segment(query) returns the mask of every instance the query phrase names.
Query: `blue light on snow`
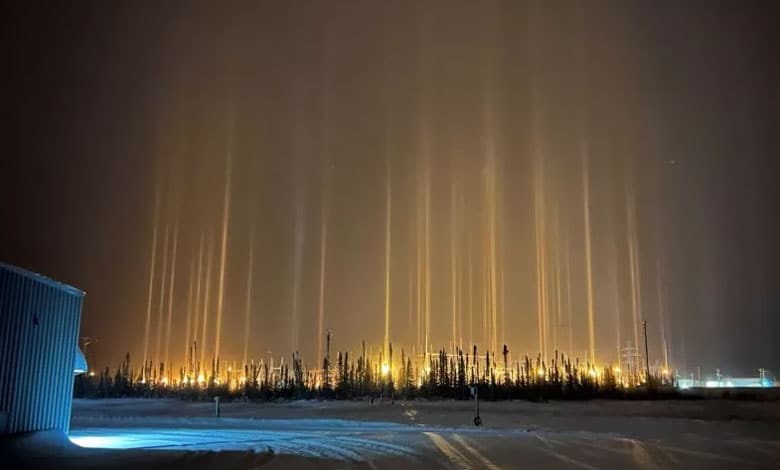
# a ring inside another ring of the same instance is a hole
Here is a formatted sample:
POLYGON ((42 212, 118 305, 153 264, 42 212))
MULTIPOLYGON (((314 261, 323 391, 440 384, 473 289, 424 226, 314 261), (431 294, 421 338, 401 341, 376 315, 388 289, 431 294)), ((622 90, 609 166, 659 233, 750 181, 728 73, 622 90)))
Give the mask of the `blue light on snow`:
POLYGON ((133 445, 133 439, 129 439, 124 436, 116 436, 106 435, 102 436, 98 435, 90 435, 86 436, 70 436, 70 441, 80 447, 89 448, 122 449, 139 447, 139 445, 133 445))
POLYGON ((355 436, 348 432, 342 436, 321 432, 322 427, 334 431, 340 429, 337 421, 319 420, 308 430, 260 429, 219 429, 171 428, 86 428, 71 430, 69 438, 72 443, 83 448, 207 451, 243 451, 268 452, 334 459, 348 458, 354 460, 392 456, 414 455, 414 451, 406 446, 385 442, 380 436, 384 431, 406 427, 392 423, 352 423, 366 431, 379 432, 375 436, 366 438, 355 436))

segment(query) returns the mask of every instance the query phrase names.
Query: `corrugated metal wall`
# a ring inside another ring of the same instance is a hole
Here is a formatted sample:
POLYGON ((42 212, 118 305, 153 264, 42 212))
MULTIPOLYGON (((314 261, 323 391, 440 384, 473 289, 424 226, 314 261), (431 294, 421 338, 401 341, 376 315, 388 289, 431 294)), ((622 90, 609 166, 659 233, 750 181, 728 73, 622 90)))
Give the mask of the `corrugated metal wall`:
POLYGON ((82 306, 84 293, 77 289, 42 276, 10 265, 0 263, 0 415, 0 433, 11 433, 55 429, 69 431, 74 378, 73 373, 74 356, 78 341, 82 306))

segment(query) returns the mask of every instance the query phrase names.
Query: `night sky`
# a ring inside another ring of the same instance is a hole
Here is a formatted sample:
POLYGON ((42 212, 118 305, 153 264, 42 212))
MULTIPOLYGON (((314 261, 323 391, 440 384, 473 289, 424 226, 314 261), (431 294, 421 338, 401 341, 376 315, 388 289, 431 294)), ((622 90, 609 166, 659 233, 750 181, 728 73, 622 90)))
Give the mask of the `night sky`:
POLYGON ((599 362, 615 362, 619 345, 634 341, 633 318, 647 319, 651 364, 664 362, 664 344, 675 369, 757 375, 759 366, 780 373, 780 308, 778 204, 778 12, 776 2, 503 1, 26 2, 2 8, 4 150, 0 162, 0 259, 78 286, 87 292, 81 335, 96 338, 90 360, 115 366, 127 350, 138 362, 143 358, 147 312, 150 316, 148 359, 162 357, 169 305, 172 313, 170 360, 183 360, 188 319, 207 314, 206 353, 214 353, 220 293, 220 264, 224 260, 220 357, 242 360, 249 298, 249 356, 286 355, 298 349, 310 364, 317 360, 321 291, 324 328, 334 330, 334 347, 356 350, 362 340, 381 349, 389 310, 388 336, 396 349, 420 348, 419 320, 429 292, 430 347, 507 342, 513 354, 539 351, 540 298, 546 299, 548 355, 554 347, 584 358, 589 355, 586 205, 589 209, 594 354, 599 362), (154 278, 149 301, 152 248, 156 240, 154 278), (202 263, 200 301, 195 293, 199 259, 202 263), (162 312, 163 347, 156 337, 162 312))

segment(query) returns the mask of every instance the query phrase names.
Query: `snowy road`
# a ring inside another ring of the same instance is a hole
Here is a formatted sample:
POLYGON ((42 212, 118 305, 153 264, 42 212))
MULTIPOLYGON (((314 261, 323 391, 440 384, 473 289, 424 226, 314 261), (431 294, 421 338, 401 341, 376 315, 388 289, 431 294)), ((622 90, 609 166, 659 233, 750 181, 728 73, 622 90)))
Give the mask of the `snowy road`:
MULTIPOLYGON (((653 469, 678 468, 775 468, 780 455, 780 403, 702 402, 602 402, 537 404, 522 402, 485 403, 483 410, 484 428, 469 427, 472 405, 467 402, 419 402, 369 404, 362 402, 293 402, 273 404, 232 403, 224 405, 222 418, 211 417, 213 405, 170 400, 104 400, 75 402, 70 439, 83 448, 58 454, 55 468, 185 468, 189 470, 204 468, 359 468, 384 469, 446 468, 461 469, 568 468, 593 469, 628 468, 653 469)), ((38 469, 52 462, 49 455, 25 462, 38 469)))
POLYGON ((71 441, 83 446, 160 450, 215 451, 297 456, 323 460, 322 467, 336 467, 399 468, 400 463, 406 468, 483 468, 487 469, 534 468, 687 468, 768 467, 780 453, 780 442, 741 438, 715 442, 696 436, 676 436, 668 442, 659 440, 645 441, 625 437, 584 432, 565 432, 457 429, 395 425, 369 425, 364 427, 359 423, 340 423, 332 427, 327 423, 308 422, 300 427, 291 421, 284 426, 279 424, 263 430, 228 429, 92 428, 73 430, 71 441))

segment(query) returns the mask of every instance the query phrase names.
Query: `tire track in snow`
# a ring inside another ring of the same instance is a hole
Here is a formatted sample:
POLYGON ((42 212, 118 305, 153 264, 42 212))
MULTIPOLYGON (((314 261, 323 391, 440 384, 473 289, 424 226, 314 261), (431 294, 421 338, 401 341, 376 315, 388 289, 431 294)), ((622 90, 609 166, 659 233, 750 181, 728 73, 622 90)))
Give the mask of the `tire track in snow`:
POLYGON ((468 444, 464 438, 458 434, 454 434, 453 437, 458 443, 476 458, 481 462, 484 467, 490 470, 501 470, 500 468, 474 448, 468 444))
POLYGON ((441 436, 432 432, 426 432, 424 433, 443 454, 457 467, 464 470, 468 470, 473 468, 467 457, 465 456, 458 450, 450 444, 441 436))
POLYGON ((697 457, 704 459, 736 463, 744 465, 750 465, 755 466, 758 465, 754 462, 740 458, 732 457, 727 456, 704 451, 699 451, 671 446, 658 444, 657 448, 667 451, 697 457))
POLYGON ((556 451, 552 444, 540 435, 535 433, 535 437, 544 445, 537 448, 546 454, 571 465, 572 465, 589 470, 596 470, 599 468, 588 464, 566 456, 556 451))
MULTIPOLYGON (((588 439, 581 439, 576 441, 576 445, 581 446, 587 447, 595 450, 600 451, 608 452, 620 455, 624 457, 632 457, 632 451, 627 449, 615 448, 611 447, 607 445, 602 445, 592 442, 588 439)), ((547 441, 558 444, 560 446, 566 445, 564 442, 556 439, 552 439, 548 437, 547 441)))
POLYGON ((353 446, 356 446, 378 456, 387 456, 391 455, 396 456, 406 456, 413 457, 417 455, 413 450, 407 447, 374 440, 345 436, 334 437, 334 440, 353 446))
POLYGON ((630 444, 631 448, 631 454, 636 465, 645 468, 656 468, 658 467, 650 454, 643 444, 635 439, 627 438, 619 438, 618 441, 630 444))

